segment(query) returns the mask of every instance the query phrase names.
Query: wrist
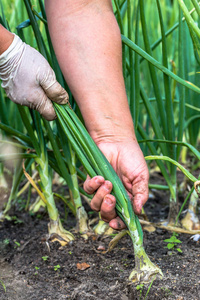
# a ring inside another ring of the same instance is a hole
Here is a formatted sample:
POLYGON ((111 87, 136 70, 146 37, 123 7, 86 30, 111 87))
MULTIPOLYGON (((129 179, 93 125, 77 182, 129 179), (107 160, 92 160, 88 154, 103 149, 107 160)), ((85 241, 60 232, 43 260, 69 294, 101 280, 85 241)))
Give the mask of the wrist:
MULTIPOLYGON (((91 137, 92 137, 96 144, 103 142, 119 142, 127 140, 136 140, 134 129, 133 121, 130 112, 127 101, 124 100, 123 106, 117 101, 103 101, 98 99, 94 99, 97 100, 91 104, 84 100, 80 104, 80 109, 87 129, 91 137)), ((109 96, 106 98, 110 99, 113 97, 109 96)))
POLYGON ((0 55, 4 53, 10 46, 12 43, 14 38, 14 34, 5 29, 2 25, 0 28, 0 36, 1 40, 0 47, 0 55))
POLYGON ((1 86, 6 90, 7 96, 9 92, 8 92, 7 88, 9 90, 13 83, 13 76, 11 76, 11 75, 20 63, 22 57, 22 53, 24 48, 25 43, 22 42, 22 41, 17 35, 13 34, 13 38, 12 42, 8 48, 0 55, 0 78, 2 82, 1 86))
POLYGON ((18 54, 22 52, 23 50, 24 44, 20 38, 17 35, 13 34, 12 33, 13 38, 11 43, 7 49, 0 55, 0 66, 4 65, 5 64, 14 57, 18 54))
POLYGON ((97 128, 93 129, 94 130, 89 130, 89 133, 94 141, 98 145, 102 143, 121 143, 133 141, 136 141, 136 138, 134 130, 133 124, 131 124, 132 126, 128 128, 124 128, 122 125, 120 128, 117 128, 117 126, 110 126, 106 128, 102 128, 98 130, 97 128))

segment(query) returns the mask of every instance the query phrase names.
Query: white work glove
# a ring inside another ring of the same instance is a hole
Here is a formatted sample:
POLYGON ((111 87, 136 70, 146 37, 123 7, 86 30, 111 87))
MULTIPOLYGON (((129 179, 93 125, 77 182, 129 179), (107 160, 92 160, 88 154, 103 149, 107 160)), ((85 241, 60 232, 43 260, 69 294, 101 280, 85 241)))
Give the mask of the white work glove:
POLYGON ((41 115, 48 120, 52 120, 56 118, 56 115, 51 100, 61 104, 66 104, 68 101, 68 94, 56 80, 55 74, 46 59, 36 50, 25 43, 16 35, 14 35, 14 39, 12 43, 4 53, 0 55, 0 78, 2 81, 2 86, 5 90, 7 95, 13 102, 30 107, 30 108, 38 110, 41 115))

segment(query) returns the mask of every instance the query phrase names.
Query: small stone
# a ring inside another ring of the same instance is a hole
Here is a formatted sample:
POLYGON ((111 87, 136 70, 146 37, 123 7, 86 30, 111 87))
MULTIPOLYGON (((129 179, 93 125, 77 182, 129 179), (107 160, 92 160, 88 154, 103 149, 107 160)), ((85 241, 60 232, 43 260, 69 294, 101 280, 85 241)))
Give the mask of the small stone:
POLYGON ((105 251, 105 246, 101 244, 101 245, 98 246, 97 250, 104 251, 105 251))

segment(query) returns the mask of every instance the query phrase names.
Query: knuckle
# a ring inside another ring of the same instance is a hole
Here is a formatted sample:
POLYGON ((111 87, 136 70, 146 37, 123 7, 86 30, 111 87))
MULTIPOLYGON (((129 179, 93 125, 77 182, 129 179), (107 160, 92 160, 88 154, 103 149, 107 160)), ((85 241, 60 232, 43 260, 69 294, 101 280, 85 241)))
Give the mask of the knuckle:
POLYGON ((110 207, 106 205, 103 205, 102 210, 104 214, 107 214, 112 212, 113 211, 113 207, 110 207))
POLYGON ((85 182, 83 186, 84 189, 86 193, 90 194, 88 195, 93 194, 94 190, 91 186, 92 185, 88 182, 85 182))

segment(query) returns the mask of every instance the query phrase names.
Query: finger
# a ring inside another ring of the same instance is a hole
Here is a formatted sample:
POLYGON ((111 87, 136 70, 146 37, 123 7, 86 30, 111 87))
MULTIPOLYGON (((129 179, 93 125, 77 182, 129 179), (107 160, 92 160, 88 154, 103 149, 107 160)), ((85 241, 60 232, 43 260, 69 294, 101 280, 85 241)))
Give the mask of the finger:
POLYGON ((52 84, 52 85, 45 89, 44 87, 43 87, 49 99, 50 99, 55 102, 59 104, 67 104, 69 100, 69 98, 68 94, 62 86, 56 81, 52 84))
POLYGON ((109 222, 109 226, 116 230, 121 230, 126 228, 126 226, 122 220, 117 216, 117 217, 112 220, 109 222))
POLYGON ((32 102, 37 104, 34 106, 36 107, 31 107, 37 110, 46 120, 50 121, 56 119, 56 115, 55 111, 53 107, 53 105, 50 99, 48 99, 48 98, 42 89, 41 88, 40 94, 39 92, 40 98, 35 101, 32 102))
POLYGON ((64 104, 68 103, 69 98, 68 94, 62 86, 58 83, 56 79, 55 74, 51 68, 50 71, 47 76, 44 77, 43 80, 40 80, 40 84, 43 89, 45 92, 48 98, 55 102, 59 104, 64 104))
POLYGON ((117 215, 115 209, 116 200, 114 196, 110 194, 107 194, 103 200, 100 211, 102 220, 106 222, 110 222, 112 219, 117 217, 117 215))
POLYGON ((140 215, 142 210, 142 208, 147 201, 148 199, 148 192, 146 197, 144 194, 136 194, 133 200, 133 209, 135 213, 135 214, 140 215))
POLYGON ((88 175, 87 178, 85 182, 84 183, 83 187, 86 193, 91 194, 93 194, 105 181, 105 179, 101 176, 96 176, 92 178, 91 179, 88 175))
POLYGON ((149 190, 148 189, 148 178, 144 178, 143 176, 142 180, 139 180, 137 184, 134 184, 132 189, 133 199, 133 208, 135 213, 139 215, 140 213, 141 215, 142 208, 147 201, 148 199, 149 190))
POLYGON ((92 210, 96 211, 100 211, 103 200, 106 195, 111 193, 112 189, 112 183, 108 181, 105 181, 98 189, 91 202, 90 205, 92 209, 92 210))

